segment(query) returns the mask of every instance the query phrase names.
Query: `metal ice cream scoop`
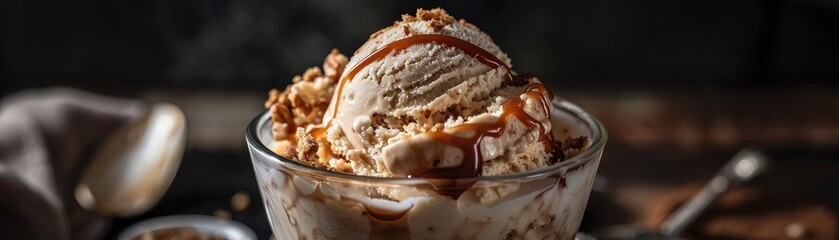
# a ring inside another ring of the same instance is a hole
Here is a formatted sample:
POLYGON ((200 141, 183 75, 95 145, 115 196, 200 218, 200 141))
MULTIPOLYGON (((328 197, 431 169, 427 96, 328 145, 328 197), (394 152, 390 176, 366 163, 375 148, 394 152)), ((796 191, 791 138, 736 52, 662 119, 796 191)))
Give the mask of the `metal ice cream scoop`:
POLYGON ((751 179, 765 170, 767 163, 766 157, 762 153, 757 150, 751 149, 747 149, 740 152, 731 159, 705 187, 700 192, 669 216, 662 224, 660 230, 661 233, 672 238, 680 236, 687 227, 719 196, 734 186, 751 179))
POLYGON ((612 227, 595 232, 596 238, 602 239, 678 239, 687 227, 719 196, 733 187, 753 178, 766 170, 768 162, 764 154, 758 150, 752 149, 746 149, 738 153, 728 162, 723 167, 701 191, 675 211, 664 221, 658 231, 653 231, 636 227, 628 226, 620 226, 612 227))
POLYGON ((186 119, 181 109, 174 105, 162 103, 151 106, 143 117, 120 128, 110 135, 93 156, 92 160, 82 174, 75 191, 75 197, 80 206, 90 211, 94 211, 106 216, 130 217, 145 212, 157 203, 169 187, 181 162, 186 142, 186 119))

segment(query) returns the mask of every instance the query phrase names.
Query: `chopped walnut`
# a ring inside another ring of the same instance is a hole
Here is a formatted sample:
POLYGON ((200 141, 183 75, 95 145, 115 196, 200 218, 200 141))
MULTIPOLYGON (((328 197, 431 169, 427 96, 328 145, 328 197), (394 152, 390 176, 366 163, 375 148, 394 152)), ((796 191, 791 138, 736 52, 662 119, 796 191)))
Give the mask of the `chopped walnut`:
POLYGON ((448 25, 456 22, 455 18, 448 14, 444 10, 440 8, 435 8, 430 10, 426 10, 419 8, 421 9, 417 9, 416 16, 404 15, 402 17, 404 22, 427 21, 428 26, 437 31, 448 25))
POLYGON ((295 128, 295 123, 291 112, 286 105, 279 104, 275 104, 270 106, 271 118, 273 123, 272 127, 272 131, 275 140, 287 139, 289 134, 291 130, 295 128))
POLYGON ((305 132, 304 128, 298 128, 296 135, 298 139, 298 143, 296 149, 296 160, 300 162, 311 166, 321 168, 325 168, 329 166, 323 162, 321 162, 317 154, 319 146, 311 135, 305 132))
POLYGON ((292 80, 293 84, 289 85, 282 91, 273 88, 268 94, 268 98, 265 103, 265 107, 269 109, 272 123, 272 131, 274 140, 287 143, 276 150, 281 156, 315 167, 326 168, 328 164, 319 160, 318 151, 321 147, 329 148, 314 140, 312 135, 306 132, 305 127, 311 125, 321 123, 324 113, 328 107, 335 90, 338 79, 348 63, 349 59, 334 49, 325 57, 323 65, 323 71, 318 67, 309 68, 301 75, 295 76, 292 80))
POLYGON ((265 108, 269 108, 273 105, 278 102, 280 95, 280 91, 276 89, 271 89, 268 94, 269 96, 267 100, 266 100, 264 104, 265 108))
POLYGON ((303 78, 299 75, 297 75, 292 78, 292 83, 296 83, 304 81, 303 80, 303 78))
POLYGON ((334 49, 326 58, 323 64, 326 74, 318 67, 309 68, 301 75, 295 76, 292 80, 293 84, 280 91, 273 89, 269 92, 269 96, 265 103, 265 107, 269 109, 273 123, 272 130, 275 140, 294 140, 294 132, 298 127, 313 124, 319 124, 334 92, 336 80, 348 62, 348 58, 334 49))
POLYGON ((279 153, 279 155, 288 159, 295 159, 297 155, 296 148, 292 146, 287 146, 283 151, 279 153))
POLYGON ((388 31, 401 25, 404 35, 411 35, 412 31, 408 26, 401 24, 421 21, 425 21, 427 26, 431 28, 435 31, 439 31, 446 26, 451 24, 458 23, 462 24, 467 27, 475 30, 479 30, 476 26, 463 20, 457 20, 440 8, 435 8, 430 10, 426 10, 419 8, 414 16, 407 14, 402 15, 402 21, 395 21, 393 25, 380 30, 370 35, 369 39, 373 39, 388 31))
POLYGON ((323 69, 326 77, 333 81, 337 81, 344 69, 347 64, 348 64, 349 60, 346 56, 342 55, 337 49, 332 49, 329 55, 325 58, 323 65, 323 69))
POLYGON ((303 81, 307 81, 309 82, 314 81, 315 78, 323 75, 320 68, 316 66, 308 69, 304 72, 302 79, 303 81))
POLYGON ((291 88, 287 88, 281 92, 273 88, 269 93, 269 98, 265 103, 266 108, 269 108, 269 112, 271 113, 271 118, 274 123, 272 126, 272 132, 275 140, 279 140, 286 139, 291 132, 296 126, 294 125, 293 116, 290 109, 292 107, 287 99, 291 88))

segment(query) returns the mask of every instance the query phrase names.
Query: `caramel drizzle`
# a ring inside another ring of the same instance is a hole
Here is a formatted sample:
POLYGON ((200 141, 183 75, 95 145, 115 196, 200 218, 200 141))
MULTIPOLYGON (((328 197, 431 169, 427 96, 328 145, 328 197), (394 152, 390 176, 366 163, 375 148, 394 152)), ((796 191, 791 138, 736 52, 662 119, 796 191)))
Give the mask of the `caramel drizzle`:
MULTIPOLYGON (((483 158, 480 149, 480 145, 484 137, 500 137, 504 132, 511 117, 515 117, 527 126, 528 130, 539 127, 540 137, 547 149, 553 149, 553 145, 549 142, 545 143, 544 140, 549 140, 545 127, 537 120, 525 112, 524 108, 526 103, 523 99, 515 98, 508 101, 502 105, 502 113, 498 122, 490 123, 466 123, 458 125, 452 128, 452 132, 470 131, 476 133, 469 137, 461 137, 451 134, 443 132, 430 132, 426 134, 433 139, 461 149, 464 154, 464 161, 458 167, 434 168, 422 172, 412 173, 411 176, 434 178, 443 178, 455 176, 479 176, 482 171, 483 158)), ((535 97, 531 95, 538 94, 543 103, 543 107, 547 107, 543 91, 544 87, 542 84, 530 84, 528 90, 524 94, 530 97, 535 97), (534 87, 539 85, 543 87, 534 87)), ((544 110, 549 114, 550 108, 544 110)))
MULTIPOLYGON (((426 133, 433 139, 443 142, 448 145, 460 148, 464 154, 464 161, 458 167, 435 168, 422 172, 412 173, 409 177, 443 178, 480 176, 482 172, 483 157, 480 152, 480 144, 484 137, 500 137, 506 127, 509 117, 515 117, 525 124, 529 130, 538 127, 540 131, 540 139, 548 150, 557 155, 552 135, 546 132, 543 125, 524 111, 525 101, 517 98, 502 104, 502 114, 499 121, 494 123, 467 123, 456 126, 451 130, 456 132, 463 131, 472 131, 476 132, 471 137, 465 138, 442 132, 432 132, 426 133)), ((322 134, 326 126, 337 116, 341 99, 345 85, 349 82, 363 69, 368 65, 387 56, 388 54, 406 49, 412 45, 434 43, 457 48, 484 64, 494 69, 501 67, 506 70, 505 76, 506 80, 505 85, 521 86, 528 83, 534 76, 529 74, 514 75, 507 64, 488 51, 467 41, 452 36, 437 34, 424 34, 422 35, 414 35, 392 42, 380 49, 375 51, 347 70, 340 82, 337 90, 332 117, 329 122, 322 126, 312 129, 312 133, 322 134)), ((527 97, 540 99, 543 108, 547 116, 550 117, 550 102, 553 98, 553 94, 542 84, 534 83, 528 85, 524 93, 527 97)))
POLYGON ((370 64, 385 57, 392 52, 398 52, 414 45, 421 44, 434 43, 457 48, 469 55, 474 56, 477 60, 494 69, 500 67, 504 68, 506 71, 505 77, 511 82, 517 80, 517 76, 513 75, 511 69, 502 61, 492 54, 482 48, 462 39, 446 35, 438 34, 424 34, 420 35, 413 35, 390 43, 380 49, 375 51, 366 57, 349 69, 344 77, 342 78, 337 91, 337 97, 332 117, 336 117, 339 105, 345 84, 350 81, 363 69, 370 64))

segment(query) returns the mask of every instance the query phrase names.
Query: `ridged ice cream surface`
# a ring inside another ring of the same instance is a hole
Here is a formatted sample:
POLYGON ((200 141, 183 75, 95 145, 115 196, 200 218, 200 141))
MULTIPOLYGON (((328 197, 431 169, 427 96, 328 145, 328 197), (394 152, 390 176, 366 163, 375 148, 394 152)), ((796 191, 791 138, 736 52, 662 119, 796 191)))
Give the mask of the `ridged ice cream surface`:
POLYGON ((306 164, 331 170, 371 176, 457 178, 522 172, 550 165, 583 148, 579 139, 572 139, 574 144, 552 139, 550 115, 552 95, 536 77, 529 75, 518 75, 510 70, 511 62, 489 36, 471 24, 454 18, 441 9, 417 11, 415 16, 403 16, 403 20, 375 33, 348 59, 334 51, 324 62, 325 74, 311 70, 281 93, 275 91, 265 106, 271 108, 278 154, 306 164))

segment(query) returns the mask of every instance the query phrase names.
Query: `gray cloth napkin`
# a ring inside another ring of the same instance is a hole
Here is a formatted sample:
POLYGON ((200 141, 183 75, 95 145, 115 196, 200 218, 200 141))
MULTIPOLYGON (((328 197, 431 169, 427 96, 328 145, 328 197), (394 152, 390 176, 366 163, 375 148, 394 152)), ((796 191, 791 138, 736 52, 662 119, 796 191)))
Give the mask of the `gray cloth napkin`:
POLYGON ((109 134, 122 124, 140 117, 147 107, 141 101, 112 98, 67 88, 51 88, 22 91, 5 97, 0 104, 0 239, 100 239, 110 223, 105 217, 83 210, 74 200, 73 191, 83 168, 91 153, 109 134))

